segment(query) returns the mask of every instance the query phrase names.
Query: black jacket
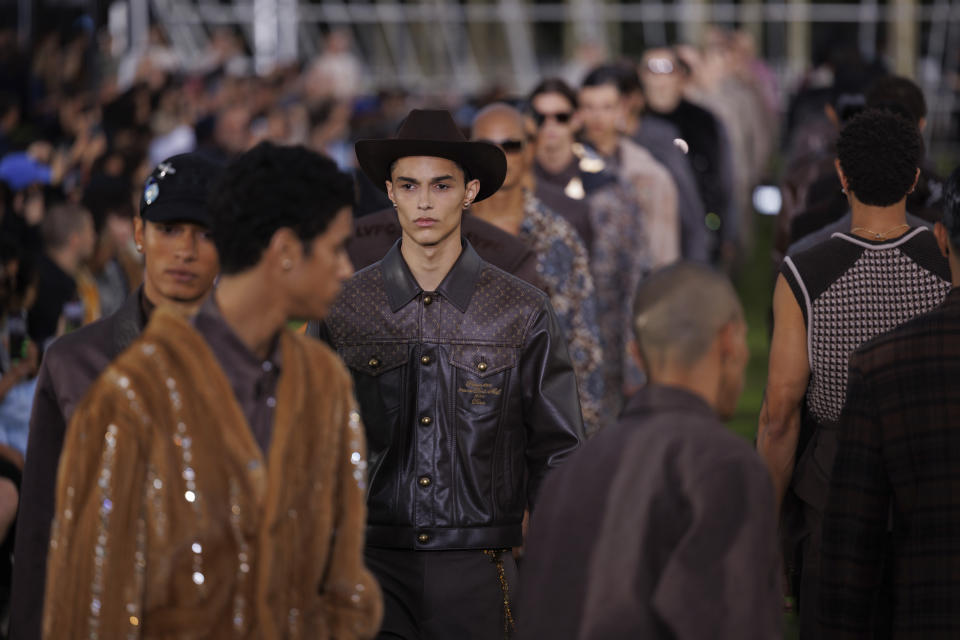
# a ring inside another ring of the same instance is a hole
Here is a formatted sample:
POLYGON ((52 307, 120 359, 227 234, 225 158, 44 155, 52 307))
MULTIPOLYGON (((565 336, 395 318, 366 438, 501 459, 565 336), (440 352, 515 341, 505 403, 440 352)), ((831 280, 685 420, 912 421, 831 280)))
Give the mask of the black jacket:
POLYGON ((20 503, 16 532, 10 626, 11 637, 20 640, 40 639, 41 631, 48 545, 55 504, 55 490, 58 466, 67 424, 89 387, 113 359, 117 356, 142 332, 146 320, 141 303, 141 294, 140 290, 130 295, 121 308, 112 315, 59 338, 45 352, 40 368, 31 417, 28 446, 21 488, 20 503))
POLYGON ((435 293, 422 291, 401 256, 399 241, 381 261, 359 272, 348 283, 320 332, 337 350, 351 370, 366 431, 369 453, 368 544, 372 546, 427 550, 512 547, 522 544, 521 525, 525 507, 532 506, 544 475, 578 447, 584 436, 576 383, 563 335, 546 294, 482 260, 466 240, 462 254, 435 293))

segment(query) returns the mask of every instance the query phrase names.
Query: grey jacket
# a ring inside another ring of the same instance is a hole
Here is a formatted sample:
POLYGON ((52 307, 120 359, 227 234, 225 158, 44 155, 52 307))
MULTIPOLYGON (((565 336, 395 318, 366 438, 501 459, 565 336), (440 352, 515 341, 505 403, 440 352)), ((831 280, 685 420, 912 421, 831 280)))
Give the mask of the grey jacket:
POLYGON ((67 424, 89 387, 112 360, 122 352, 143 330, 146 320, 141 304, 141 289, 137 289, 117 312, 54 341, 45 353, 41 364, 31 417, 29 439, 20 498, 20 509, 17 521, 10 622, 10 636, 21 640, 32 640, 41 638, 47 555, 54 509, 57 472, 67 424))
POLYGON ((703 399, 681 388, 649 385, 630 398, 618 424, 601 432, 545 480, 537 510, 531 515, 518 620, 520 640, 592 640, 661 639, 774 640, 781 637, 782 602, 778 582, 779 570, 773 490, 768 472, 747 442, 726 430, 703 399))

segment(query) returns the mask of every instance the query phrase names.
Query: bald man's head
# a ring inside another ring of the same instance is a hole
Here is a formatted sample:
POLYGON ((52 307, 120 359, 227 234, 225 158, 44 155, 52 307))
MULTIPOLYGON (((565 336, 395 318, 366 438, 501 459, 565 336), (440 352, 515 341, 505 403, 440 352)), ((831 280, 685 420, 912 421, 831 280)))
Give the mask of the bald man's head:
POLYGON ((523 114, 517 109, 505 103, 494 103, 480 110, 474 118, 472 128, 472 139, 489 142, 500 146, 507 158, 507 174, 500 191, 512 190, 519 187, 530 168, 530 162, 525 154, 527 134, 523 114))
POLYGON ((705 266, 693 263, 678 263, 654 273, 644 280, 637 291, 633 311, 633 324, 639 353, 652 383, 681 384, 701 393, 723 419, 732 418, 743 386, 745 369, 749 356, 743 310, 735 291, 727 278, 705 266))
POLYGON ((475 116, 473 122, 473 128, 489 126, 492 123, 508 122, 522 130, 524 125, 521 111, 506 103, 498 102, 489 105, 479 110, 475 116))
POLYGON ((691 366, 706 354, 718 332, 727 324, 743 321, 743 310, 735 291, 727 278, 705 266, 692 263, 678 263, 654 273, 644 280, 637 291, 633 312, 633 325, 639 349, 648 367, 655 368, 660 363, 669 361, 682 366, 691 366))

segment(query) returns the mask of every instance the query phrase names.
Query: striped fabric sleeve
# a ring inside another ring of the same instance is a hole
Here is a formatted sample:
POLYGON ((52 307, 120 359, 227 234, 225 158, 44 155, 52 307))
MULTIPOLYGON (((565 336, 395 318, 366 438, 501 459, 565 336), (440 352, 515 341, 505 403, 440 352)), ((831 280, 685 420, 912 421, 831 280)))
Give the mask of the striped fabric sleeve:
POLYGON ((862 355, 855 353, 851 360, 846 407, 840 421, 839 446, 831 477, 829 494, 823 525, 820 588, 820 620, 823 638, 854 638, 873 637, 872 630, 877 618, 883 568, 891 492, 889 480, 884 467, 881 428, 868 377, 864 372, 862 355))

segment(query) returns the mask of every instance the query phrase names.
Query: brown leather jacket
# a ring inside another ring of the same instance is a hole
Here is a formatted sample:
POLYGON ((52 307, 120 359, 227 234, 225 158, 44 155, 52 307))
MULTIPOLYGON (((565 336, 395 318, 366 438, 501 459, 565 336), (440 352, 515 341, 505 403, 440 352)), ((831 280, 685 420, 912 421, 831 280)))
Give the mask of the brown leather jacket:
POLYGON ((525 508, 532 506, 544 475, 578 447, 584 435, 576 382, 565 339, 545 293, 483 261, 465 239, 461 256, 435 292, 425 292, 417 285, 396 244, 381 261, 353 276, 319 333, 333 344, 352 372, 370 449, 370 482, 367 542, 370 546, 429 550, 509 547, 522 545, 521 524, 525 508))
POLYGON ((44 638, 100 637, 105 638, 371 638, 378 628, 382 606, 379 588, 362 561, 366 468, 363 432, 353 401, 350 379, 339 360, 323 344, 285 331, 280 338, 283 367, 278 383, 273 437, 268 460, 264 459, 224 374, 202 336, 176 312, 158 308, 140 339, 111 364, 91 389, 70 422, 59 472, 47 578, 44 638))

